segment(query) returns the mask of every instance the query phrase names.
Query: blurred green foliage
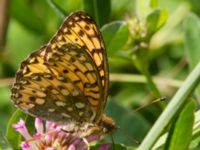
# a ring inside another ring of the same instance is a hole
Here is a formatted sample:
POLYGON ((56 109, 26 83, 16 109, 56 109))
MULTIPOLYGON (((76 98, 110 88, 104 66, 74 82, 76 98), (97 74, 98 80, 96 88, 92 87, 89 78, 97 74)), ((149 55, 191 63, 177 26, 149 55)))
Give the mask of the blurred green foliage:
MULTIPOLYGON (((148 131, 166 106, 168 102, 160 102, 144 108, 136 113, 134 109, 149 103, 153 100, 162 96, 167 96, 169 101, 180 85, 175 84, 175 81, 183 81, 200 60, 200 3, 196 0, 187 1, 185 0, 132 0, 134 1, 126 0, 75 0, 54 0, 53 6, 50 0, 10 0, 10 4, 8 8, 9 14, 6 19, 10 19, 5 37, 6 43, 0 50, 0 90, 0 131, 2 135, 0 140, 3 141, 8 122, 15 109, 10 99, 10 83, 3 82, 3 80, 14 76, 22 61, 32 52, 48 42, 58 29, 63 20, 63 16, 58 13, 59 10, 68 16, 72 11, 83 10, 87 11, 96 21, 102 33, 106 45, 109 64, 109 70, 111 75, 109 95, 108 103, 105 112, 114 119, 119 127, 114 136, 116 144, 124 143, 126 147, 131 146, 131 148, 138 146, 133 140, 142 141, 148 131), (131 78, 125 80, 121 74, 139 75, 147 79, 142 83, 137 83, 137 79, 131 78), (118 73, 117 78, 112 77, 112 73, 118 73), (154 77, 163 77, 159 81, 154 79, 154 77)), ((165 149, 173 147, 174 142, 177 137, 174 134, 180 133, 179 137, 184 139, 183 133, 191 136, 192 132, 188 133, 185 129, 191 130, 193 123, 189 124, 184 124, 184 119, 194 116, 193 111, 194 111, 193 104, 190 103, 184 107, 183 111, 179 111, 180 114, 163 133, 167 132, 171 128, 167 141, 172 143, 166 145, 165 149), (179 133, 179 128, 186 132, 179 133)), ((185 148, 198 148, 200 136, 198 131, 195 137, 186 139, 185 144, 185 148), (190 144, 190 139, 193 143, 192 147, 190 144)), ((200 87, 198 87, 193 95, 198 109, 200 102, 200 87)), ((110 142, 109 136, 104 142, 110 142)), ((164 149, 163 143, 159 149, 164 149)))

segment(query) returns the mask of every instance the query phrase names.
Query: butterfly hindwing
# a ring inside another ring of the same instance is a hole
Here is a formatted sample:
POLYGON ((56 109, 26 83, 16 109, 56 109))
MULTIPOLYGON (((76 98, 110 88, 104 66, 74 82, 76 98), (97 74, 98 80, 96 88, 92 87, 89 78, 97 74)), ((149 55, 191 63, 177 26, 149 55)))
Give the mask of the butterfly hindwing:
POLYGON ((102 98, 103 100, 103 90, 101 85, 101 81, 97 68, 91 58, 86 51, 79 47, 72 45, 69 44, 65 45, 61 46, 63 47, 57 49, 56 51, 52 50, 50 54, 48 55, 47 60, 53 73, 58 75, 61 74, 76 86, 83 94, 82 96, 84 96, 88 102, 90 106, 95 112, 97 114, 95 119, 99 119, 100 114, 98 114, 102 108, 103 103, 102 98))
POLYGON ((75 46, 65 45, 58 49, 55 53, 51 53, 50 57, 45 61, 40 61, 34 62, 31 60, 40 59, 39 55, 40 49, 38 52, 31 54, 21 67, 19 72, 17 74, 16 81, 12 89, 12 97, 16 105, 30 114, 45 119, 60 122, 66 122, 70 120, 73 120, 81 122, 87 121, 88 122, 92 122, 97 116, 96 112, 102 104, 99 104, 102 95, 100 87, 100 79, 99 74, 96 73, 97 69, 91 60, 90 56, 81 49, 75 46), (27 66, 29 67, 32 72, 27 74, 27 66), (38 72, 35 68, 40 68, 38 72))

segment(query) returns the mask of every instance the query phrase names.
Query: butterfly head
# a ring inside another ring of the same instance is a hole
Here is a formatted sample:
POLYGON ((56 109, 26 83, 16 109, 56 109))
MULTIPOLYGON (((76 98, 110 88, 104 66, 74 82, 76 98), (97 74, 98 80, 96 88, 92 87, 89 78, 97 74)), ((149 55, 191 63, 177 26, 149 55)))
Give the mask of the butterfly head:
POLYGON ((115 122, 109 117, 104 114, 102 114, 101 118, 98 122, 97 124, 87 124, 87 122, 84 128, 85 129, 87 129, 83 131, 87 131, 85 133, 81 131, 81 133, 82 133, 80 137, 86 137, 95 135, 103 137, 108 134, 112 134, 115 131, 116 127, 115 122))
POLYGON ((104 114, 103 114, 100 121, 100 125, 103 129, 103 133, 106 134, 111 134, 115 131, 116 127, 115 123, 112 118, 109 117, 104 114))

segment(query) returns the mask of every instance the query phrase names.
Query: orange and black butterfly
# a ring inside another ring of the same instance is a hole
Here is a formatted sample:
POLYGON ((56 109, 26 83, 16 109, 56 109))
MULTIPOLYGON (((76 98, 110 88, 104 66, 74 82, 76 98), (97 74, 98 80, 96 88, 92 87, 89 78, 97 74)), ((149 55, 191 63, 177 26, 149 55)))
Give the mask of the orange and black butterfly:
POLYGON ((112 119, 103 114, 107 98, 108 84, 109 80, 108 75, 108 66, 105 48, 101 35, 93 19, 89 15, 84 12, 76 12, 68 16, 58 31, 50 41, 49 43, 33 53, 24 61, 23 61, 19 70, 16 75, 16 78, 12 88, 12 97, 14 104, 25 112, 33 116, 39 117, 45 120, 48 120, 65 124, 72 123, 77 127, 82 128, 90 124, 90 129, 83 129, 87 131, 84 135, 88 135, 93 132, 102 133, 107 133, 112 132, 115 128, 115 124, 112 119))

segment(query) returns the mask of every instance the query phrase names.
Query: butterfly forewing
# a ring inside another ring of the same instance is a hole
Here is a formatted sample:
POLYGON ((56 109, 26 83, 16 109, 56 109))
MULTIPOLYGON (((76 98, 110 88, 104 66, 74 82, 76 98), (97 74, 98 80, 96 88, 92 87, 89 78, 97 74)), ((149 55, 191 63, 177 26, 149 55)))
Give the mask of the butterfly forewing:
POLYGON ((66 19, 56 34, 47 46, 47 52, 46 50, 47 55, 51 50, 55 50, 64 45, 67 43, 71 44, 76 45, 86 51, 92 59, 97 67, 98 72, 101 78, 101 85, 103 88, 104 97, 103 97, 101 106, 103 106, 98 110, 101 114, 103 110, 106 102, 107 97, 108 85, 108 70, 107 59, 106 55, 105 48, 101 35, 95 23, 91 17, 87 14, 84 12, 76 12, 78 13, 74 13, 66 19))

